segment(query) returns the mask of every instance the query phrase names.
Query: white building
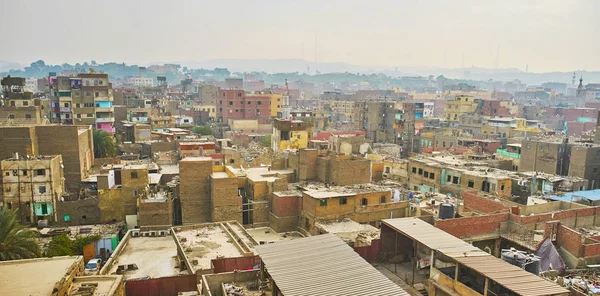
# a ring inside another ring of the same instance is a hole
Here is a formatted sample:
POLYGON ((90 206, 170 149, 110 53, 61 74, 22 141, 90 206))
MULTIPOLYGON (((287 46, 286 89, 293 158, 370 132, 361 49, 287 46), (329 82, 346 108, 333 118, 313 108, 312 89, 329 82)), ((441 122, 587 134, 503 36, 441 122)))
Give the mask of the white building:
POLYGON ((138 87, 151 87, 154 85, 153 82, 153 78, 147 77, 131 77, 127 78, 127 84, 130 85, 138 87))
POLYGON ((26 78, 25 85, 25 90, 27 90, 35 93, 38 92, 38 81, 36 78, 30 77, 32 78, 26 78))

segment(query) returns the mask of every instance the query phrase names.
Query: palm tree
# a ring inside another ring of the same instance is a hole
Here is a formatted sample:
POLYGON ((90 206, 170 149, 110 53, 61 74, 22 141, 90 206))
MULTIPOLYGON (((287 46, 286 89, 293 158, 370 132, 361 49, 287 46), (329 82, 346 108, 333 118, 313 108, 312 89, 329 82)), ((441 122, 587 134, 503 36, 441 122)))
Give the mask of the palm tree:
POLYGON ((114 140, 110 134, 102 130, 94 130, 93 133, 94 150, 94 154, 95 158, 99 158, 110 157, 115 156, 116 152, 116 146, 114 140))
POLYGON ((0 210, 0 261, 35 258, 41 256, 41 251, 39 246, 34 239, 38 234, 34 231, 25 229, 25 227, 17 222, 16 214, 16 210, 10 210, 3 207, 0 210))

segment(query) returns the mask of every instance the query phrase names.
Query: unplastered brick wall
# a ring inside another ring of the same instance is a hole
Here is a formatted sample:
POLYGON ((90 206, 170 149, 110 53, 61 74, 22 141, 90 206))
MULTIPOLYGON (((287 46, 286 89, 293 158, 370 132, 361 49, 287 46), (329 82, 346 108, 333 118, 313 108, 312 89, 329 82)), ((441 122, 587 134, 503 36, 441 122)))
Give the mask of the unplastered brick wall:
POLYGON ((510 221, 521 224, 539 223, 557 220, 561 221, 561 224, 571 227, 591 226, 594 225, 596 219, 593 217, 600 215, 600 207, 591 207, 589 208, 575 209, 565 210, 549 213, 538 214, 523 216, 512 214, 509 216, 510 221))
POLYGON ((448 233, 460 238, 482 235, 490 234, 498 230, 501 222, 507 222, 509 214, 507 213, 500 213, 491 215, 460 218, 444 220, 437 220, 434 225, 438 228, 447 232, 448 233))
POLYGON ((479 196, 476 192, 470 191, 472 192, 465 192, 463 197, 464 201, 464 206, 467 211, 475 211, 485 213, 504 212, 508 212, 509 208, 505 206, 500 202, 485 197, 479 196))
POLYGON ((583 243, 584 238, 582 237, 580 233, 570 228, 563 225, 560 225, 558 229, 556 242, 558 246, 562 247, 574 256, 579 258, 582 253, 581 250, 583 243))

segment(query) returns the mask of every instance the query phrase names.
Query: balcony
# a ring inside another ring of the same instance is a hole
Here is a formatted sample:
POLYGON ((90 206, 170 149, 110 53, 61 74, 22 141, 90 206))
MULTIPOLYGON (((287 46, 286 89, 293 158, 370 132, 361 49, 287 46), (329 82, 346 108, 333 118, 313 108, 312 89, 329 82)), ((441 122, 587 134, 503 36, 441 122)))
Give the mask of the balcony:
POLYGON ((497 149, 496 152, 496 154, 506 157, 512 158, 515 159, 520 159, 520 154, 511 152, 509 152, 505 149, 497 149))
POLYGON ((97 112, 106 112, 110 113, 114 112, 114 108, 112 107, 96 107, 95 110, 97 112))
POLYGON ((60 107, 60 112, 63 113, 71 113, 71 108, 69 107, 60 107))
POLYGON ((96 119, 96 123, 110 123, 115 121, 114 117, 105 118, 103 117, 97 117, 96 119))

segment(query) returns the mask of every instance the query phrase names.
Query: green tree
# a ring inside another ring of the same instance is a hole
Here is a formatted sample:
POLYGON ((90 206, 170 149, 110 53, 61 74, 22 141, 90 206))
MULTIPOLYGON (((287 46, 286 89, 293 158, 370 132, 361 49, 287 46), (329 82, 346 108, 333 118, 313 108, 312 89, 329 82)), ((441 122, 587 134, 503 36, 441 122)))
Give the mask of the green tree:
POLYGON ((41 252, 40 248, 34 239, 37 237, 37 233, 31 230, 25 229, 25 227, 17 222, 16 210, 10 210, 3 207, 0 210, 0 261, 35 258, 41 256, 41 252))
POLYGON ((88 244, 99 240, 100 236, 96 235, 83 237, 73 240, 69 238, 66 234, 61 234, 53 237, 45 254, 48 257, 61 256, 82 255, 84 246, 88 244))
POLYGON ((94 130, 93 133, 94 150, 94 154, 95 158, 113 157, 116 153, 116 145, 113 137, 108 133, 104 131, 100 130, 94 130))
POLYGON ((271 147, 271 135, 265 135, 264 137, 259 140, 259 144, 265 147, 271 147))
POLYGON ((197 126, 193 128, 193 132, 204 136, 209 135, 213 135, 213 128, 207 125, 200 125, 202 126, 197 126))

